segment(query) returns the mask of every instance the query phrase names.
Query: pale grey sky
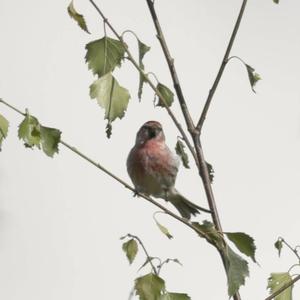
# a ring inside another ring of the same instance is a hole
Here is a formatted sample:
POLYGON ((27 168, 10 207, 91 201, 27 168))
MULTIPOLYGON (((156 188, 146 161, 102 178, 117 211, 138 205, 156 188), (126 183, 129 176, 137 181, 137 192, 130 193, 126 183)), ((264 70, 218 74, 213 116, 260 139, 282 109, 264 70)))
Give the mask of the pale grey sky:
MULTIPOLYGON (((152 256, 179 258, 184 267, 170 264, 162 273, 169 290, 188 293, 192 299, 227 300, 225 275, 217 252, 182 225, 165 216, 159 218, 175 236, 173 240, 167 240, 156 227, 152 215, 157 209, 141 199, 133 198, 130 192, 61 146, 60 153, 52 160, 39 151, 25 149, 17 137, 17 127, 21 120, 13 111, 1 106, 0 111, 11 123, 8 138, 4 143, 0 158, 0 298, 7 300, 38 300, 127 299, 139 267, 145 260, 141 253, 133 266, 129 266, 121 248, 119 237, 129 232, 142 238, 152 256)), ((242 300, 264 299, 267 295, 266 286, 270 272, 286 271, 296 260, 285 248, 280 260, 272 244, 278 236, 283 236, 292 244, 300 244, 299 228, 300 118, 299 70, 300 36, 299 2, 284 0, 277 6, 270 0, 251 0, 248 4, 243 21, 232 52, 254 67, 263 79, 257 86, 257 95, 251 91, 245 69, 238 61, 232 61, 227 67, 215 97, 204 128, 203 144, 207 160, 215 167, 215 181, 213 186, 224 231, 244 231, 256 239, 259 267, 250 263, 250 276, 241 290, 242 300)), ((132 98, 124 119, 113 124, 113 134, 110 140, 105 138, 103 111, 89 97, 88 88, 94 79, 84 62, 85 44, 103 36, 102 22, 88 1, 76 0, 75 5, 85 16, 92 35, 87 35, 71 20, 66 11, 69 1, 18 1, 0 0, 0 28, 1 44, 0 67, 0 97, 23 110, 27 108, 47 126, 61 128, 64 139, 129 181, 125 165, 127 155, 134 142, 136 131, 143 122, 153 118, 163 123, 168 143, 173 148, 178 133, 165 111, 159 108, 153 109, 153 93, 146 86, 142 103, 138 104, 137 93, 138 75, 128 63, 115 72, 119 82, 130 90, 132 98)), ((222 58, 240 6, 241 0, 220 1, 214 0, 169 1, 155 0, 164 31, 176 64, 185 95, 195 120, 197 119, 222 58)), ((171 86, 170 77, 159 46, 145 1, 135 0, 127 1, 104 0, 96 1, 119 32, 130 28, 152 49, 145 59, 146 70, 155 72, 162 82, 171 86)), ((192 201, 205 206, 206 202, 202 186, 194 168, 190 170, 181 169, 177 181, 177 188, 192 201)), ((127 42, 137 55, 134 39, 128 36, 127 42)), ((294 289, 295 300, 300 297, 300 283, 294 289)), ((182 120, 177 102, 173 108, 182 120)))

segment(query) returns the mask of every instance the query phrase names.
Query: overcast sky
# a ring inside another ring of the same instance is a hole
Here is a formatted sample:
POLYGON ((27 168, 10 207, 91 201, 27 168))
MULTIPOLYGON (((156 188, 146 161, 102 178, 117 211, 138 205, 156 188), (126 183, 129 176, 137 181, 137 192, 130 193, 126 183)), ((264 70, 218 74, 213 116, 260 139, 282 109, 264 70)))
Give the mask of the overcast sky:
MULTIPOLYGON (((169 241, 157 228, 151 215, 158 209, 141 199, 133 198, 132 193, 63 147, 54 159, 47 158, 41 151, 25 149, 17 137, 17 127, 21 120, 20 116, 1 105, 0 111, 10 122, 9 134, 0 157, 0 298, 7 300, 38 300, 127 299, 135 278, 149 270, 136 272, 145 259, 141 252, 135 263, 130 267, 121 249, 119 237, 127 233, 135 234, 142 238, 151 256, 178 258, 184 266, 168 264, 161 274, 169 290, 188 293, 192 299, 226 300, 226 280, 221 261, 216 251, 187 228, 166 216, 159 216, 160 222, 169 228, 175 239, 169 241)), ((300 48, 300 5, 299 1, 283 0, 276 6, 272 0, 251 0, 248 5, 232 52, 256 69, 262 78, 256 87, 257 95, 251 91, 244 65, 233 59, 228 65, 214 99, 203 130, 203 144, 206 158, 215 168, 215 180, 213 187, 224 231, 243 231, 254 237, 257 245, 257 259, 262 267, 250 263, 250 275, 241 291, 243 300, 264 299, 267 295, 267 279, 270 273, 287 271, 291 265, 297 262, 294 256, 285 249, 280 260, 273 245, 278 236, 282 236, 293 245, 300 244, 299 194, 300 156, 300 94, 299 90, 300 48)), ((86 18, 91 34, 84 33, 67 14, 68 1, 44 1, 38 0, 18 1, 0 0, 0 7, 0 97, 22 110, 27 108, 46 126, 60 128, 63 139, 129 182, 125 164, 128 153, 134 142, 136 131, 147 120, 158 120, 163 124, 169 147, 174 147, 178 132, 164 109, 153 107, 153 92, 146 86, 141 104, 137 98, 138 74, 127 61, 115 74, 120 84, 128 88, 131 94, 131 99, 124 119, 114 122, 112 139, 106 140, 104 112, 87 94, 94 78, 84 61, 86 43, 104 36, 102 23, 89 1, 76 0, 75 5, 86 18)), ((198 118, 221 61, 242 1, 196 0, 156 0, 156 6, 194 121, 198 118)), ((145 1, 96 0, 118 32, 131 29, 152 49, 145 58, 146 69, 155 73, 161 82, 172 87, 168 70, 158 43, 145 1)), ((194 167, 190 170, 180 169, 176 187, 193 202, 207 206, 202 185, 194 167)), ((137 56, 134 38, 128 36, 126 41, 137 56)), ((295 300, 300 298, 300 283, 294 289, 295 300)), ((178 104, 174 103, 173 110, 183 121, 178 104)), ((207 218, 203 213, 198 220, 207 218)))

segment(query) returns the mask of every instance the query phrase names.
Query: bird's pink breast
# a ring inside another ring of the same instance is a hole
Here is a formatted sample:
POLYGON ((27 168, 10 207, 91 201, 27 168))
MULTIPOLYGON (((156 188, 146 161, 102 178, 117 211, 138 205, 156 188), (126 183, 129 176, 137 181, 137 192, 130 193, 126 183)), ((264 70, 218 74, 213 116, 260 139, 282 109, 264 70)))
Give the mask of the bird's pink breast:
POLYGON ((154 195, 162 193, 163 189, 174 184, 177 173, 177 163, 169 149, 164 143, 153 140, 148 140, 145 144, 137 145, 130 152, 127 163, 128 172, 136 188, 146 193, 154 195))

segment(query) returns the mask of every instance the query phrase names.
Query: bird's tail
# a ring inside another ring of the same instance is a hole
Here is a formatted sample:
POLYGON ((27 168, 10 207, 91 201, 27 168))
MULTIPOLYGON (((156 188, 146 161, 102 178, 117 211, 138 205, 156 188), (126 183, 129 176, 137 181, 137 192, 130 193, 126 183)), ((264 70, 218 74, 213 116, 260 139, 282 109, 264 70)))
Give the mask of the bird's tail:
POLYGON ((201 207, 193 203, 188 200, 183 196, 174 188, 173 189, 169 191, 167 197, 165 197, 165 200, 170 202, 174 205, 181 215, 181 216, 185 218, 190 219, 192 214, 194 216, 200 213, 200 211, 205 211, 203 212, 211 213, 211 211, 207 209, 201 207))

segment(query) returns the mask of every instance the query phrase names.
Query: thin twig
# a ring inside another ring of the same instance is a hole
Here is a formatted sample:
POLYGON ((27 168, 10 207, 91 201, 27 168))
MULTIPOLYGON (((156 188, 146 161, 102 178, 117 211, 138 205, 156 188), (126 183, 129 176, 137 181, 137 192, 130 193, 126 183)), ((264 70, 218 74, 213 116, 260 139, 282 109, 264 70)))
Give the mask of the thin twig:
POLYGON ((286 240, 280 237, 279 240, 281 240, 282 244, 283 243, 294 253, 300 263, 300 256, 297 250, 297 247, 293 248, 289 243, 285 241, 286 240))
POLYGON ((150 258, 152 258, 149 254, 146 248, 143 243, 139 237, 131 234, 127 234, 127 236, 137 240, 141 246, 151 266, 154 273, 154 274, 158 276, 159 275, 157 270, 153 263, 152 264, 152 259, 150 258))
POLYGON ((300 267, 300 264, 298 263, 296 264, 294 264, 289 268, 288 273, 290 273, 291 272, 293 268, 298 267, 300 267))
POLYGON ((284 285, 279 289, 275 292, 266 298, 265 300, 271 300, 273 299, 284 291, 291 286, 295 284, 294 283, 298 281, 299 279, 300 281, 300 275, 297 275, 294 279, 284 285))
POLYGON ((243 2, 236 22, 233 31, 222 62, 216 77, 212 87, 209 92, 209 94, 202 112, 199 120, 196 127, 200 134, 208 111, 212 100, 219 83, 220 80, 224 71, 229 56, 235 39, 242 19, 245 9, 247 2, 247 0, 243 0, 243 2))
POLYGON ((2 103, 6 105, 8 107, 20 114, 24 116, 25 116, 27 115, 18 109, 14 107, 8 103, 6 102, 1 98, 0 99, 0 103, 2 103))
POLYGON ((189 132, 194 133, 195 127, 187 106, 182 90, 175 67, 174 60, 171 55, 168 47, 162 30, 155 9, 153 0, 146 0, 149 8, 150 13, 156 29, 158 39, 160 43, 168 65, 173 82, 174 88, 176 92, 181 108, 189 132))
POLYGON ((111 30, 113 33, 123 45, 124 49, 128 56, 128 59, 134 66, 143 77, 145 80, 156 94, 162 101, 164 105, 165 108, 179 131, 192 154, 195 159, 196 160, 197 160, 195 152, 186 134, 181 125, 168 105, 167 102, 164 97, 159 91, 156 87, 154 83, 150 80, 145 71, 141 68, 140 67, 138 63, 134 58, 127 46, 124 42, 122 36, 118 34, 118 33, 111 24, 100 9, 98 5, 92 0, 88 0, 93 6, 99 14, 105 23, 111 30))

